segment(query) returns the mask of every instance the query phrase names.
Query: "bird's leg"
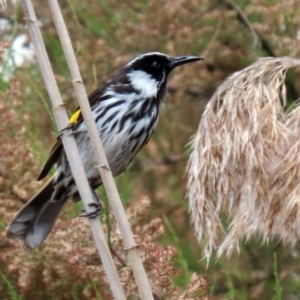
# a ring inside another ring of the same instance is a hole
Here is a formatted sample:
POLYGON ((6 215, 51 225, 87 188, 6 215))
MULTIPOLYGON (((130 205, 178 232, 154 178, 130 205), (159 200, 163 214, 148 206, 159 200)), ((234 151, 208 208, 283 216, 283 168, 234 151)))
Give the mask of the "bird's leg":
POLYGON ((93 207, 94 207, 94 211, 89 212, 85 212, 85 209, 81 210, 84 212, 78 217, 84 217, 93 218, 97 217, 102 209, 102 204, 99 199, 94 189, 92 187, 91 189, 92 193, 94 202, 89 203, 88 206, 93 207))

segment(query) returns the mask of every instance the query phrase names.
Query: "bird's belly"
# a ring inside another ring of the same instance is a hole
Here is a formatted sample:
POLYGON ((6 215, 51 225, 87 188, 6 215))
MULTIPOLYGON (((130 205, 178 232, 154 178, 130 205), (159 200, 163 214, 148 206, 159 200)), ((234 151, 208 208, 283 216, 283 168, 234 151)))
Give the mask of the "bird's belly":
MULTIPOLYGON (((109 165, 109 167, 113 175, 116 176, 123 172, 143 146, 148 142, 156 126, 158 119, 158 109, 152 109, 150 115, 143 115, 140 119, 131 120, 121 123, 119 119, 115 126, 109 125, 114 122, 109 122, 104 118, 99 119, 96 123, 109 165)), ((101 184, 101 180, 97 168, 96 169, 97 163, 94 153, 86 128, 85 122, 83 122, 77 129, 75 136, 76 140, 87 177, 91 181, 101 184)), ((95 111, 92 112, 96 115, 95 111)))
MULTIPOLYGON (((118 135, 101 135, 101 138, 110 169, 113 175, 116 176, 123 172, 140 149, 144 140, 143 136, 140 140, 134 139, 133 138, 130 142, 123 133, 118 135)), ((97 169, 98 164, 89 138, 85 132, 82 137, 78 136, 77 143, 79 151, 84 167, 88 179, 99 178, 99 173, 97 169)))

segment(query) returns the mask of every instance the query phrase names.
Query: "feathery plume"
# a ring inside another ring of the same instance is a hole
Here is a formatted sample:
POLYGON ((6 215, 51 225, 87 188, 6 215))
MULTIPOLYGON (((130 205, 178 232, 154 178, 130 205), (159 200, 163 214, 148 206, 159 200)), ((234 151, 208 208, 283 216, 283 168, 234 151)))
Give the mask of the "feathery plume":
POLYGON ((213 250, 218 248, 218 257, 223 253, 230 255, 234 249, 239 249, 239 242, 242 237, 248 239, 256 233, 266 241, 270 238, 275 237, 294 246, 300 235, 300 141, 299 137, 300 121, 300 106, 296 106, 293 110, 285 112, 284 107, 286 103, 286 87, 284 82, 286 73, 289 68, 300 66, 300 60, 288 57, 278 58, 268 58, 260 59, 248 67, 235 73, 225 80, 212 97, 205 110, 196 135, 192 144, 192 150, 187 169, 189 181, 187 194, 192 221, 198 241, 204 236, 208 239, 204 252, 205 259, 209 259, 213 250), (229 228, 225 228, 222 218, 229 218, 230 222, 229 228), (224 236, 220 244, 220 234, 224 236))

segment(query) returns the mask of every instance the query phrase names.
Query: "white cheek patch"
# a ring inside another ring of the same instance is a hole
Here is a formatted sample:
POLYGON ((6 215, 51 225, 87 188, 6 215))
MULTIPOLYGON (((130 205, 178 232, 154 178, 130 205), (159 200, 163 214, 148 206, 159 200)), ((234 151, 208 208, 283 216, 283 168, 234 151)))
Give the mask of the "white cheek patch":
POLYGON ((156 97, 157 95, 159 82, 154 79, 150 75, 143 71, 139 70, 135 71, 132 71, 127 75, 130 80, 133 87, 135 89, 140 92, 142 97, 145 98, 149 98, 156 97))

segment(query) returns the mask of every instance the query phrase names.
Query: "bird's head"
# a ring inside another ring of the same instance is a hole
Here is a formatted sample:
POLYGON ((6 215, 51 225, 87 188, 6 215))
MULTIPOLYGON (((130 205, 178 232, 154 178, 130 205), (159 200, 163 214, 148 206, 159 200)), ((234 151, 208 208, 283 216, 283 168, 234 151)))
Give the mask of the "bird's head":
POLYGON ((178 66, 195 61, 202 60, 203 58, 196 56, 186 56, 172 57, 162 53, 156 52, 150 52, 138 56, 126 64, 124 70, 133 88, 146 98, 150 98, 163 96, 166 88, 167 77, 172 70, 178 66))

